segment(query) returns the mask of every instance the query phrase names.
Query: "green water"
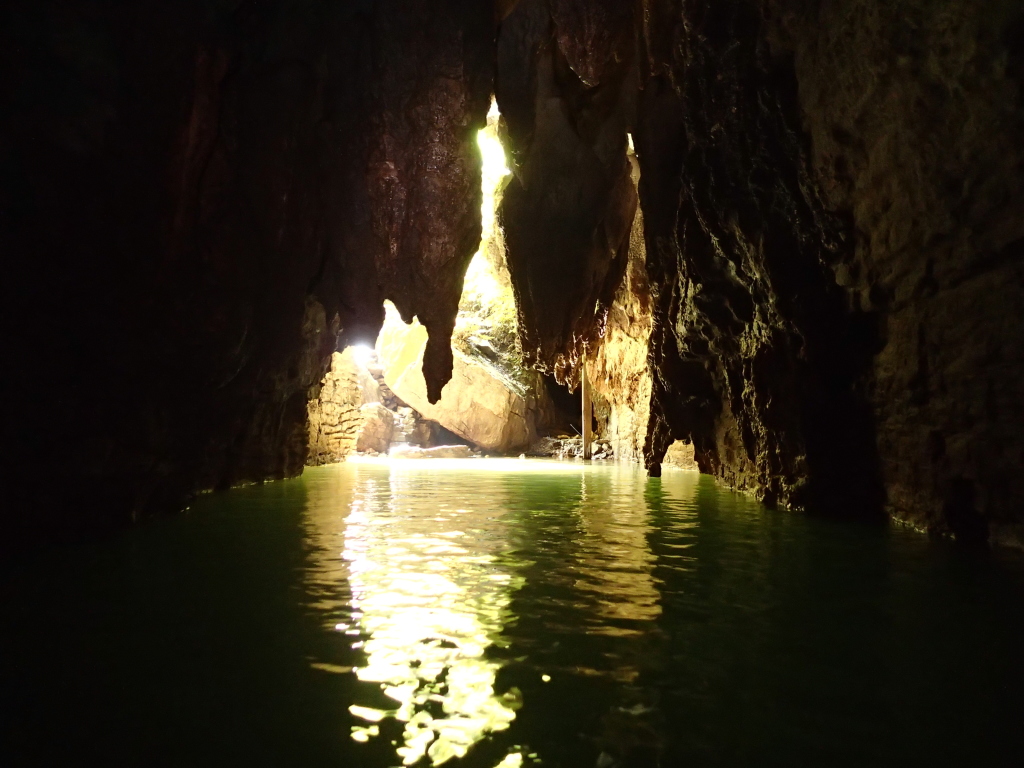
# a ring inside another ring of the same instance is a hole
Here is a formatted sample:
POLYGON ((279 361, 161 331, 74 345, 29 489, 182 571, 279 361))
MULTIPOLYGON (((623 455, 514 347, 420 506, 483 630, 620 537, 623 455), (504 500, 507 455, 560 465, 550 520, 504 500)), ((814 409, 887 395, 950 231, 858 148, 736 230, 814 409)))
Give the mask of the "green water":
POLYGON ((1024 764, 1024 582, 1018 558, 962 550, 909 532, 814 520, 764 509, 694 473, 672 472, 653 480, 634 469, 495 460, 341 465, 310 470, 301 478, 202 498, 185 516, 140 527, 107 542, 26 556, 3 570, 2 765, 223 766, 449 766, 951 766, 1024 764))

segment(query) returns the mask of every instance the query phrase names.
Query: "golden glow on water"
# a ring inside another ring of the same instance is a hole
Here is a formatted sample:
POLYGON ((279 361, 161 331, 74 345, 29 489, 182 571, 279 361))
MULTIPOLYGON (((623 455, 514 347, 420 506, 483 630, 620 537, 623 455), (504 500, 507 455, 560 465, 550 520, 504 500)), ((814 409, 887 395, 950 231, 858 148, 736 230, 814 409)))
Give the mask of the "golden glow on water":
POLYGON ((488 512, 434 499, 434 504, 420 505, 406 492, 410 482, 398 471, 390 473, 387 486, 377 479, 365 479, 358 485, 346 522, 343 557, 348 562, 352 609, 365 638, 366 664, 355 671, 360 681, 377 684, 390 702, 387 706, 350 706, 350 713, 367 724, 353 726, 352 739, 366 741, 379 735, 378 722, 388 716, 404 723, 403 743, 395 750, 408 766, 427 756, 432 765, 464 755, 470 746, 489 733, 506 729, 515 716, 515 698, 494 696, 493 685, 498 664, 485 658, 486 649, 499 640, 514 583, 513 575, 496 566, 494 546, 501 543, 469 540, 463 528, 488 512))
MULTIPOLYGON (((647 521, 648 513, 644 507, 623 505, 617 508, 611 507, 603 494, 587 493, 587 478, 583 475, 581 482, 580 526, 582 530, 582 545, 577 556, 579 578, 575 586, 585 594, 593 594, 597 616, 611 621, 596 621, 592 631, 596 633, 623 636, 639 635, 640 622, 655 621, 661 612, 660 595, 650 574, 656 561, 645 540, 649 532, 647 521), (627 620, 625 625, 619 620, 627 620)), ((636 670, 631 667, 628 671, 620 670, 620 676, 635 677, 636 670)))
POLYGON ((348 464, 362 464, 393 467, 411 471, 422 470, 433 473, 446 471, 462 473, 471 472, 502 473, 515 472, 577 474, 585 467, 582 461, 562 461, 538 459, 495 458, 479 459, 421 459, 362 456, 353 456, 347 459, 348 464))
POLYGON ((16 705, 5 708, 0 765, 150 765, 249 765, 393 768, 422 755, 413 767, 488 768, 756 766, 768 761, 787 766, 1024 765, 1018 694, 1024 683, 1018 648, 1024 631, 1024 572, 984 553, 960 552, 901 529, 879 530, 768 510, 693 473, 679 470, 649 479, 639 467, 483 460, 350 463, 308 469, 301 478, 204 496, 189 515, 133 529, 109 541, 45 551, 10 563, 4 585, 4 690, 16 705))
MULTIPOLYGON (((525 583, 533 563, 517 554, 533 515, 552 515, 548 501, 535 512, 523 498, 534 482, 551 483, 565 495, 549 523, 568 526, 554 570, 545 570, 545 579, 571 588, 577 602, 560 608, 555 593, 544 622, 556 636, 603 638, 621 648, 595 657, 550 658, 535 676, 544 685, 574 677, 634 684, 648 652, 645 636, 661 614, 650 549, 646 506, 633 503, 641 477, 634 468, 594 467, 582 463, 519 459, 396 459, 359 457, 343 465, 315 471, 334 474, 331 484, 318 484, 317 496, 309 499, 310 538, 317 552, 310 572, 316 609, 331 617, 330 626, 363 655, 350 669, 316 662, 316 669, 353 674, 360 686, 348 710, 355 720, 350 738, 368 746, 386 738, 403 765, 438 764, 466 755, 475 743, 511 727, 524 696, 514 684, 495 691, 496 677, 508 657, 491 651, 509 646, 508 628, 517 619, 511 602, 525 583), (343 601, 337 600, 339 583, 344 585, 343 601)), ((489 765, 506 768, 540 764, 524 745, 512 745, 489 765)))

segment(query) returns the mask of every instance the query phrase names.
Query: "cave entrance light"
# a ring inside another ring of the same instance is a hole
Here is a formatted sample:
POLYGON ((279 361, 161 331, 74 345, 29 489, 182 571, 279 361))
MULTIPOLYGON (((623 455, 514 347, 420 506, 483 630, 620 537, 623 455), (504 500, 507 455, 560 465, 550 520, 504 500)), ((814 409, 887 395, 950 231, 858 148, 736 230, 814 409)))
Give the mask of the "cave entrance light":
POLYGON ((451 343, 456 368, 438 403, 429 403, 421 367, 427 341, 427 330, 415 319, 407 325, 393 304, 385 301, 385 320, 375 345, 376 359, 384 379, 395 395, 423 417, 484 451, 501 454, 520 453, 530 441, 528 422, 518 415, 523 413, 537 380, 524 366, 519 336, 517 307, 506 259, 504 237, 496 215, 502 191, 511 173, 498 132, 500 115, 493 99, 485 125, 475 136, 481 164, 481 239, 465 274, 451 343))
POLYGON ((349 346, 355 360, 360 364, 365 366, 372 362, 375 358, 375 350, 373 344, 362 342, 358 342, 349 346))
MULTIPOLYGON (((503 234, 497 224, 497 208, 506 179, 511 173, 507 163, 505 152, 498 135, 498 124, 500 117, 496 101, 492 98, 491 107, 488 113, 486 126, 477 133, 477 142, 482 162, 481 185, 482 196, 481 209, 481 239, 479 248, 473 257, 465 277, 456 328, 456 337, 471 335, 482 319, 505 327, 497 331, 517 334, 515 303, 505 259, 503 234)), ((458 346, 458 338, 452 341, 458 346)))

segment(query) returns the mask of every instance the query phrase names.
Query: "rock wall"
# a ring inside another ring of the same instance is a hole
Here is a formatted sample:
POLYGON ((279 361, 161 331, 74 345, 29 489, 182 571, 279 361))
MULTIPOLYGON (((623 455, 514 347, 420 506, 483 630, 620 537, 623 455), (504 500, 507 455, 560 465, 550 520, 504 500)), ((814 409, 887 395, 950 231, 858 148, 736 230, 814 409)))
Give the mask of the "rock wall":
POLYGON ((668 448, 663 459, 663 464, 680 469, 695 471, 699 469, 695 460, 694 449, 692 444, 676 440, 668 448))
MULTIPOLYGON (((638 210, 631 229, 627 266, 621 283, 609 307, 603 326, 603 333, 594 350, 587 355, 587 374, 595 395, 595 412, 600 412, 598 435, 609 441, 617 459, 642 463, 649 419, 653 380, 648 360, 649 340, 653 324, 651 295, 646 270, 646 254, 642 212, 638 210)), ((630 153, 633 184, 639 181, 639 171, 635 155, 630 153)))
POLYGON ((633 39, 630 4, 612 0, 589 2, 520 0, 501 25, 497 46, 496 96, 505 125, 513 174, 503 194, 498 219, 504 229, 508 263, 520 315, 520 331, 525 361, 556 375, 560 381, 579 381, 576 365, 584 344, 594 345, 600 334, 600 323, 626 269, 629 235, 637 203, 626 160, 626 132, 634 89, 631 74, 633 39))
POLYGON ((450 368, 449 340, 465 267, 479 239, 479 162, 474 135, 486 118, 493 74, 494 10, 475 0, 434 0, 209 2, 141 3, 12 0, 0 6, 0 248, 8 273, 0 285, 6 355, 2 379, 3 473, 12 496, 5 509, 6 540, 77 535, 180 507, 198 490, 297 474, 306 460, 306 406, 338 344, 375 338, 387 297, 432 329, 427 381, 438 393, 450 368), (49 482, 55 434, 61 436, 61 484, 49 482))
POLYGON ((872 320, 874 356, 861 384, 872 411, 887 509, 895 517, 971 540, 987 537, 1024 547, 1024 478, 1020 471, 1024 450, 1020 427, 1024 420, 1024 111, 1024 7, 1012 0, 907 0, 891 5, 849 0, 818 5, 812 17, 781 4, 770 8, 768 39, 775 55, 789 59, 798 85, 809 168, 825 204, 849 217, 853 242, 828 268, 852 312, 872 320))
POLYGON ((616 179, 625 148, 605 136, 632 130, 642 172, 639 185, 652 303, 650 362, 654 379, 645 455, 654 469, 673 440, 692 441, 700 468, 775 505, 869 519, 889 515, 962 538, 1020 542, 1024 487, 1020 473, 1024 346, 1022 255, 1022 11, 1012 0, 834 0, 643 0, 635 4, 521 1, 498 32, 497 92, 517 173, 503 210, 513 283, 522 297, 523 336, 534 358, 572 381, 579 348, 601 337, 611 299, 595 286, 619 284, 614 245, 594 232, 621 233, 616 179), (542 211, 555 211, 568 225, 551 234, 542 211), (565 278, 555 255, 569 253, 575 272, 565 278), (589 179, 584 165, 596 157, 602 183, 589 179), (596 197, 573 193, 573 180, 584 179, 596 197))
POLYGON ((882 489, 869 407, 857 386, 878 346, 877 318, 850 306, 827 267, 853 246, 847 221, 824 206, 806 169, 797 84, 789 60, 775 56, 766 41, 761 7, 746 0, 728 0, 708 6, 652 4, 644 18, 644 79, 635 140, 642 171, 640 184, 655 305, 652 351, 657 372, 648 464, 655 464, 671 439, 691 439, 701 468, 773 504, 865 516, 879 514, 882 489))
POLYGON ((636 131, 652 280, 655 284, 656 415, 648 461, 653 463, 670 437, 692 437, 701 467, 774 503, 866 517, 880 511, 965 538, 1014 539, 1024 493, 1019 474, 1021 413, 1022 311, 1021 123, 1019 5, 1006 2, 737 2, 643 4, 644 84, 636 131))
POLYGON ((340 461, 357 449, 357 442, 365 419, 360 410, 364 403, 379 400, 366 392, 365 382, 361 381, 360 368, 354 359, 352 348, 340 353, 336 352, 331 355, 330 367, 319 387, 319 392, 307 403, 308 453, 306 464, 314 466, 340 461))

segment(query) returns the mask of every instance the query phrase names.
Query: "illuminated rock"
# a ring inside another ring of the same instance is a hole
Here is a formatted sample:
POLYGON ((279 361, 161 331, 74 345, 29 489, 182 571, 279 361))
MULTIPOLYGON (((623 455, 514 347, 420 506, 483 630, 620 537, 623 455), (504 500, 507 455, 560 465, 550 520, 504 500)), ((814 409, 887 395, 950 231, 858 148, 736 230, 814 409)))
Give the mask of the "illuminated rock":
POLYGON ((360 452, 369 452, 386 453, 390 447, 394 426, 394 414, 380 403, 368 403, 359 408, 362 419, 362 425, 358 438, 356 446, 360 452))
POLYGON ((427 330, 417 322, 406 326, 392 307, 388 306, 387 318, 377 342, 377 353, 384 370, 385 382, 397 395, 427 418, 433 420, 472 443, 492 452, 515 452, 531 444, 536 437, 534 422, 535 398, 516 382, 504 376, 498 368, 481 359, 475 359, 455 349, 452 379, 443 387, 441 399, 435 404, 429 403, 422 369, 427 330))
POLYGON ((317 397, 310 400, 307 405, 309 450, 308 465, 319 465, 341 461, 355 449, 363 418, 360 409, 363 402, 364 390, 359 373, 359 368, 350 350, 332 353, 330 368, 321 383, 317 397))
MULTIPOLYGON (((588 352, 587 363, 588 379, 592 386, 599 426, 599 432, 611 445, 617 458, 632 461, 642 461, 650 411, 652 379, 648 358, 649 340, 652 328, 652 310, 650 288, 645 265, 646 253, 643 237, 643 215, 638 210, 630 236, 626 273, 609 309, 603 336, 595 350, 588 352)), ((639 174, 635 155, 629 153, 634 184, 639 182, 639 174)))
POLYGON ((694 446, 690 443, 677 440, 670 445, 666 452, 663 462, 665 465, 687 470, 698 470, 694 455, 694 446))

